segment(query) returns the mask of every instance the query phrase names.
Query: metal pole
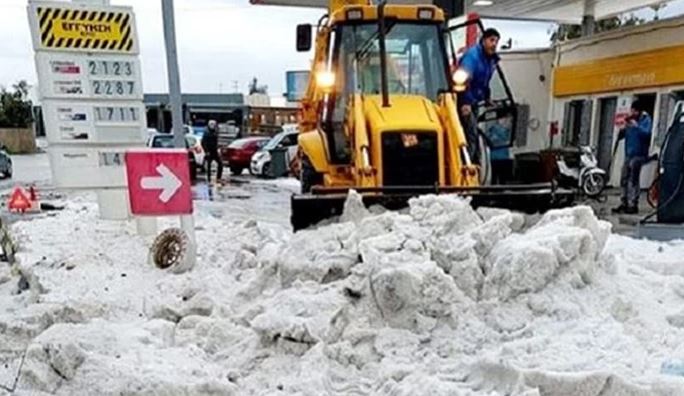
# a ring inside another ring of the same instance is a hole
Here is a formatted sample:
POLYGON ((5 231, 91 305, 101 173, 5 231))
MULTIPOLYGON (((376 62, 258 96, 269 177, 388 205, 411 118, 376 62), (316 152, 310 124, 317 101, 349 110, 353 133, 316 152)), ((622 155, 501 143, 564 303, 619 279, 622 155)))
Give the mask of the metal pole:
POLYGON ((386 25, 385 22, 385 12, 386 0, 382 0, 377 8, 378 18, 379 40, 380 63, 381 73, 381 86, 383 107, 390 107, 388 82, 387 69, 385 34, 386 25))
POLYGON ((175 147, 180 148, 185 148, 185 143, 183 131, 182 101, 181 94, 175 31, 174 9, 173 0, 162 0, 162 11, 167 63, 169 94, 169 103, 171 108, 172 118, 172 129, 174 136, 175 147))
MULTIPOLYGON (((175 148, 186 148, 183 127, 183 111, 178 63, 177 50, 175 32, 175 24, 173 0, 162 0, 162 9, 167 62, 169 89, 169 102, 172 114, 172 128, 174 136, 175 148)), ((192 242, 188 253, 191 261, 195 262, 196 242, 193 217, 191 216, 180 216, 181 227, 188 235, 192 242)))
POLYGON ((594 35, 596 22, 595 18, 596 0, 584 0, 584 9, 582 23, 582 36, 585 37, 594 35))

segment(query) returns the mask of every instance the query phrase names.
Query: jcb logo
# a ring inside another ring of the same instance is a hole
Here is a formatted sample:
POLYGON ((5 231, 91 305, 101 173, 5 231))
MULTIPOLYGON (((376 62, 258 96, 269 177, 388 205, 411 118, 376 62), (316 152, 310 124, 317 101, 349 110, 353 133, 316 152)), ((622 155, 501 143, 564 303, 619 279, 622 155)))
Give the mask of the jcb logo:
POLYGON ((127 12, 118 12, 96 11, 43 7, 38 7, 36 10, 40 32, 40 43, 48 49, 75 49, 120 52, 131 52, 134 46, 132 31, 131 15, 127 12))

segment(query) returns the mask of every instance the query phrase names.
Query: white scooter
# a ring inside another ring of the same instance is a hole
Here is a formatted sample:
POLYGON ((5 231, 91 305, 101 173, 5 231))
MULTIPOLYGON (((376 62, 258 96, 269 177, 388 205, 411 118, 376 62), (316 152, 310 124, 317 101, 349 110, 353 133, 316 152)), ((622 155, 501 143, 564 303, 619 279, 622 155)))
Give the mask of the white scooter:
POLYGON ((560 186, 572 188, 578 188, 580 192, 590 198, 597 198, 601 196, 606 186, 608 177, 606 171, 598 167, 598 162, 591 148, 584 146, 580 148, 579 167, 572 167, 568 165, 562 155, 558 155, 557 164, 559 172, 558 179, 560 186))

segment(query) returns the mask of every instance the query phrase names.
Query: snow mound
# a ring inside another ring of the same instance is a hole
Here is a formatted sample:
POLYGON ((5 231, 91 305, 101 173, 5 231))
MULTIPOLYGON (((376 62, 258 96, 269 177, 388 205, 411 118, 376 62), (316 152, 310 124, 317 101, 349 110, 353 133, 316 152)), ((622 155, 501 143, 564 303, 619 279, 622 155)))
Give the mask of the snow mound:
POLYGON ((486 278, 483 292, 484 298, 497 298, 505 300, 527 292, 537 292, 548 286, 553 280, 559 280, 580 288, 590 283, 598 266, 598 260, 610 232, 610 225, 597 220, 590 208, 586 206, 548 212, 534 227, 522 234, 512 235, 499 243, 490 253, 486 266, 486 278))
POLYGON ((198 348, 179 348, 174 346, 174 323, 162 320, 156 320, 135 324, 114 324, 99 320, 94 320, 86 325, 55 325, 42 334, 28 347, 19 387, 55 394, 96 394, 109 395, 132 394, 192 394, 237 395, 235 385, 230 383, 222 366, 207 362, 202 350, 198 348))
POLYGON ((19 274, 0 271, 0 340, 11 353, 0 352, 17 378, 17 393, 74 394, 317 395, 535 395, 684 395, 684 378, 661 376, 660 363, 668 357, 684 355, 684 279, 674 270, 672 258, 684 256, 684 245, 658 245, 610 235, 610 224, 597 219, 588 207, 550 211, 532 225, 520 214, 491 208, 472 209, 468 200, 453 196, 428 196, 412 199, 407 210, 399 212, 366 210, 358 194, 351 193, 340 222, 293 234, 273 224, 252 221, 227 224, 198 212, 198 262, 191 272, 175 275, 156 270, 146 263, 144 247, 126 226, 102 222, 72 206, 54 218, 16 226, 24 241, 19 272, 28 285, 18 294, 19 274), (65 218, 81 227, 73 239, 65 238, 47 252, 44 231, 63 225, 65 218), (84 251, 77 247, 86 236, 96 241, 84 251), (654 256, 648 262, 632 253, 641 250, 654 256))

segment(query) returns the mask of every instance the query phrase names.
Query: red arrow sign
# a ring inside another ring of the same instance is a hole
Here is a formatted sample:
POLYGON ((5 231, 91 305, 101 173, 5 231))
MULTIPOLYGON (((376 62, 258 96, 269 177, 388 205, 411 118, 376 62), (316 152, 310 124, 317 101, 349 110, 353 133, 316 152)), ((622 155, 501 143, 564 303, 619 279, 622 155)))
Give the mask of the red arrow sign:
POLYGON ((128 187, 131 210, 134 215, 176 215, 189 214, 193 213, 191 186, 189 168, 190 164, 187 150, 179 149, 170 149, 168 150, 156 150, 130 151, 125 154, 126 171, 128 180, 128 187))

